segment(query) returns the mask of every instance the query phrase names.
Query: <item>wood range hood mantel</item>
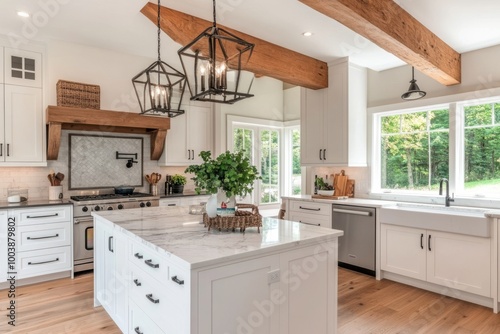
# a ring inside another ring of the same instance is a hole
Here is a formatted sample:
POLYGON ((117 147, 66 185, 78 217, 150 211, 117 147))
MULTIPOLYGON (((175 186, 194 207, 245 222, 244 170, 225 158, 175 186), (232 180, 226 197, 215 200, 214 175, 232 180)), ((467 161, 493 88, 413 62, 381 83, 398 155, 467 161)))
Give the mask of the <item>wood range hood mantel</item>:
POLYGON ((48 106, 46 111, 47 133, 47 160, 57 160, 60 146, 60 142, 62 130, 70 130, 112 132, 140 134, 149 134, 151 137, 151 160, 158 160, 163 152, 167 132, 170 128, 170 119, 165 117, 149 116, 128 112, 86 109, 80 108, 52 106, 48 106))

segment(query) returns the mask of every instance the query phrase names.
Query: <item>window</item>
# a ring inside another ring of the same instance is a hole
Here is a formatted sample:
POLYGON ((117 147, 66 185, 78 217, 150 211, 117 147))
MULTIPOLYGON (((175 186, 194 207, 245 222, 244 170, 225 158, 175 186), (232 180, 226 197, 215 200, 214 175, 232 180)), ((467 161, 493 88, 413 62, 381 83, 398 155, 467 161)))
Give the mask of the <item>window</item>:
POLYGON ((382 189, 399 189, 416 191, 429 190, 437 187, 440 179, 449 175, 448 165, 449 147, 449 114, 447 109, 442 109, 385 116, 381 117, 381 146, 380 150, 381 160, 380 177, 382 189))
POLYGON ((463 106, 464 122, 464 192, 474 194, 479 194, 493 196, 500 196, 499 190, 500 180, 500 102, 463 106))
POLYGON ((483 197, 500 198, 499 186, 500 182, 500 98, 479 101, 454 103, 410 111, 399 111, 376 114, 374 118, 374 146, 372 184, 372 191, 376 192, 438 194, 438 186, 441 178, 448 178, 453 192, 462 197, 483 197))
POLYGON ((255 186, 252 198, 239 199, 239 201, 250 201, 260 205, 276 205, 280 203, 282 194, 298 194, 301 190, 300 147, 300 130, 296 122, 286 126, 281 122, 267 121, 235 116, 228 116, 228 149, 234 151, 244 150, 246 155, 257 168, 262 178, 255 186))

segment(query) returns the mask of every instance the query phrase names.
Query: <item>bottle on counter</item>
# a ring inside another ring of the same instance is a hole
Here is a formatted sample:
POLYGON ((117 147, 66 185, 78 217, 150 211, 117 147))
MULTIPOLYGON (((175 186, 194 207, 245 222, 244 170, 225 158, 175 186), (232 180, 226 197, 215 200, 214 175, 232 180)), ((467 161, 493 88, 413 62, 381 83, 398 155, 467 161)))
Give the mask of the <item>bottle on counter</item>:
POLYGON ((171 177, 170 175, 166 175, 165 182, 165 195, 170 195, 172 190, 171 177))
POLYGON ((314 186, 314 194, 316 195, 318 193, 317 182, 317 175, 315 175, 314 186))

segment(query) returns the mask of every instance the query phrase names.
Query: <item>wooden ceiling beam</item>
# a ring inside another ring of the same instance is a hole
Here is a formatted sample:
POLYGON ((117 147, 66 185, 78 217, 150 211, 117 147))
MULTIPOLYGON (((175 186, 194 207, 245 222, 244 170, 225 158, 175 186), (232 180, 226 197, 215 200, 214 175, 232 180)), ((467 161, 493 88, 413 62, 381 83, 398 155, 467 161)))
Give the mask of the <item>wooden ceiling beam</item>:
POLYGON ((383 49, 393 54, 413 66, 421 72, 447 86, 461 83, 461 55, 454 50, 392 0, 298 0, 306 5, 337 21, 376 44, 383 49))
MULTIPOLYGON (((271 77, 287 83, 312 89, 319 89, 328 87, 328 67, 326 63, 321 61, 287 49, 221 25, 217 25, 234 34, 248 42, 255 44, 252 56, 246 64, 242 64, 242 68, 257 75, 271 77)), ((214 23, 168 8, 162 6, 161 13, 161 29, 167 34, 176 42, 182 45, 186 45, 193 40, 203 31, 214 23)), ((142 8, 141 13, 143 14, 155 24, 157 23, 157 5, 149 2, 142 8)))

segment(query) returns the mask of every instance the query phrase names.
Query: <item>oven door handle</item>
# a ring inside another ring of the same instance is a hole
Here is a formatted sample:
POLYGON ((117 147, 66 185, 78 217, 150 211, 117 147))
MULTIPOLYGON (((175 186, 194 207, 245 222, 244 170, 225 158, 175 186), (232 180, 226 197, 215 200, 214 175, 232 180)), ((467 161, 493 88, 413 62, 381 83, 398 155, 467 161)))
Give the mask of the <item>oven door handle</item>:
POLYGON ((93 222, 93 218, 86 218, 82 219, 74 218, 74 222, 75 226, 77 224, 88 222, 93 222))

